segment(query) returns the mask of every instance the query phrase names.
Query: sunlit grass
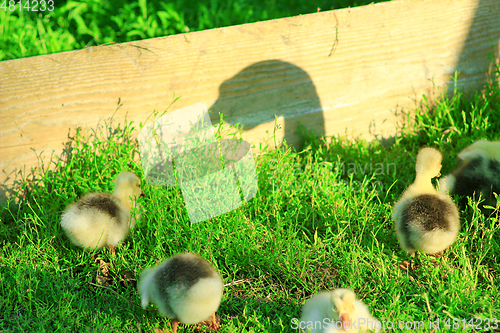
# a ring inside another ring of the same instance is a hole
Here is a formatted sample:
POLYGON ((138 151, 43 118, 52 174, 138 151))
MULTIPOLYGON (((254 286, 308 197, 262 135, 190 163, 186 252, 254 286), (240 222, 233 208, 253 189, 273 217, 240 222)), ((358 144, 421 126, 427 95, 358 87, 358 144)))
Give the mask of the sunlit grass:
MULTIPOLYGON (((247 23, 318 12, 318 9, 327 10, 370 4, 372 0, 343 0, 314 2, 299 0, 286 1, 282 0, 263 2, 255 0, 238 0, 229 2, 212 0, 178 0, 165 2, 156 0, 141 0, 130 2, 120 0, 102 1, 97 0, 67 1, 60 2, 44 1, 46 6, 41 6, 42 0, 36 8, 34 1, 22 0, 21 10, 18 1, 4 1, 5 8, 0 8, 0 60, 6 60, 80 49, 89 46, 125 42, 247 23), (31 7, 26 7, 27 2, 31 7)), ((379 2, 388 0, 376 0, 379 2)))
MULTIPOLYGON (((393 229, 392 206, 407 185, 413 181, 415 154, 422 145, 435 146, 444 152, 443 175, 455 168, 456 153, 477 139, 499 140, 500 98, 498 83, 492 82, 482 91, 468 96, 457 90, 454 96, 423 104, 413 114, 412 127, 403 127, 394 143, 386 146, 377 142, 308 136, 305 149, 299 152, 285 146, 255 157, 258 175, 259 190, 256 196, 242 207, 210 220, 191 225, 179 187, 156 187, 145 183, 133 133, 137 132, 136 124, 118 125, 107 123, 85 136, 81 131, 74 139, 72 151, 18 188, 16 200, 2 205, 0 229, 0 329, 5 332, 90 331, 153 332, 155 328, 166 329, 170 326, 153 308, 142 310, 136 288, 137 278, 143 269, 180 252, 193 251, 208 259, 222 274, 226 286, 218 315, 222 318, 220 332, 292 332, 292 318, 300 318, 300 307, 310 296, 318 291, 342 287, 352 289, 370 308, 375 317, 395 325, 400 321, 424 321, 425 329, 405 331, 430 331, 430 322, 440 321, 440 331, 449 331, 445 325, 472 319, 500 318, 499 280, 500 224, 496 217, 484 217, 473 204, 462 212, 462 226, 457 240, 440 259, 420 255, 413 270, 403 270, 397 265, 409 257, 400 247, 393 229), (65 206, 90 191, 111 191, 114 178, 121 170, 132 170, 142 178, 145 194, 143 216, 131 233, 118 247, 116 257, 106 249, 94 252, 74 247, 64 235, 60 226, 60 215, 65 206), (473 123, 468 117, 474 114, 473 123)), ((194 332, 196 327, 183 325, 184 332, 194 332)))

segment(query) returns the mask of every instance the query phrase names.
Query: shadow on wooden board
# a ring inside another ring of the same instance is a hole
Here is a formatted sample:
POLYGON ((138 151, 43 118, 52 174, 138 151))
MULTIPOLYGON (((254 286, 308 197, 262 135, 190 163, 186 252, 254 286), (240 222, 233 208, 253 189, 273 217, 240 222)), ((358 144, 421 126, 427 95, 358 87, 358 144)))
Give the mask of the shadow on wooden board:
MULTIPOLYGON (((210 109, 213 125, 219 124, 219 112, 227 116, 226 121, 231 124, 242 123, 247 131, 274 120, 275 115, 283 117, 284 138, 290 143, 300 147, 296 133, 298 123, 302 122, 308 129, 314 128, 317 135, 325 135, 325 118, 323 113, 325 105, 321 105, 312 78, 304 70, 291 63, 275 59, 257 62, 245 68, 224 82, 219 87, 219 97, 210 109)), ((486 73, 492 69, 489 54, 495 52, 498 59, 499 43, 498 16, 494 15, 500 11, 500 2, 495 0, 479 0, 466 37, 465 42, 458 52, 456 64, 446 68, 445 74, 452 75, 454 71, 461 71, 458 84, 467 90, 480 89, 484 84, 487 77, 486 73), (489 48, 483 47, 486 42, 493 46, 489 48)), ((16 183, 31 179, 30 169, 20 165, 0 184, 0 199, 5 196, 5 192, 12 188, 12 182, 16 183)), ((453 81, 450 80, 447 88, 448 94, 453 93, 453 81)))
POLYGON ((245 130, 251 129, 261 124, 265 124, 274 121, 275 116, 279 117, 279 121, 284 129, 284 140, 300 150, 302 143, 297 132, 299 123, 309 130, 313 129, 316 135, 325 135, 325 129, 323 111, 315 86, 310 77, 304 70, 288 62, 277 60, 267 60, 252 64, 221 84, 219 88, 219 97, 209 109, 212 125, 219 124, 220 120, 219 112, 224 115, 224 120, 231 125, 242 124, 245 130))
MULTIPOLYGON (((500 8, 500 2, 488 0, 480 0, 476 9, 464 43, 460 52, 455 68, 453 72, 460 72, 457 82, 457 86, 466 90, 474 91, 483 87, 494 69, 494 61, 499 58, 499 51, 498 22, 491 21, 491 12, 498 12, 500 8), (482 41, 486 41, 491 43, 491 49, 486 49, 481 47, 482 41), (478 74, 484 74, 482 80, 478 74)), ((453 75, 447 88, 447 96, 452 96, 454 91, 453 75)))

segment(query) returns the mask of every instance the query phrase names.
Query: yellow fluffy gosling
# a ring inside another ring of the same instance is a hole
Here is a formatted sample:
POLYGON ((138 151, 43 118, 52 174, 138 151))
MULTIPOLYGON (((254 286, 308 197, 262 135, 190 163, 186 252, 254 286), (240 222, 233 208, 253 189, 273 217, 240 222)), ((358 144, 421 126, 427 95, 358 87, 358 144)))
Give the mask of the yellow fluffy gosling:
POLYGON ((161 314, 173 320, 172 324, 173 332, 177 332, 179 322, 186 324, 196 324, 212 316, 212 329, 218 330, 215 314, 221 302, 223 287, 222 279, 217 271, 208 261, 197 255, 190 253, 185 253, 174 256, 155 267, 145 269, 142 273, 138 284, 138 288, 143 308, 147 307, 150 302, 156 304, 161 314))
POLYGON ((113 254, 118 243, 128 235, 129 229, 135 227, 135 219, 131 219, 130 212, 135 199, 140 196, 144 196, 140 186, 140 180, 133 172, 124 172, 119 174, 115 182, 115 189, 113 194, 105 193, 92 193, 85 196, 73 204, 67 207, 61 218, 61 226, 70 240, 76 245, 81 247, 94 249, 108 246, 113 254))
POLYGON ((353 291, 346 289, 337 289, 331 292, 325 291, 314 295, 303 307, 300 322, 300 328, 307 333, 323 333, 346 332, 367 332, 371 331, 380 332, 381 323, 371 315, 369 310, 365 304, 356 298, 353 291))
POLYGON ((485 200, 479 207, 485 212, 483 205, 496 206, 496 199, 492 193, 500 194, 500 142, 490 142, 482 140, 476 142, 459 153, 458 158, 458 167, 449 175, 439 181, 441 193, 457 194, 461 196, 461 206, 466 207, 469 197, 477 201, 480 197, 485 200))
POLYGON ((456 239, 460 226, 458 209, 449 196, 440 193, 432 186, 431 179, 440 175, 442 156, 440 151, 426 146, 419 151, 416 162, 416 177, 414 183, 408 187, 394 207, 393 216, 396 231, 401 247, 412 254, 417 250, 429 254, 439 253, 449 247, 456 239))

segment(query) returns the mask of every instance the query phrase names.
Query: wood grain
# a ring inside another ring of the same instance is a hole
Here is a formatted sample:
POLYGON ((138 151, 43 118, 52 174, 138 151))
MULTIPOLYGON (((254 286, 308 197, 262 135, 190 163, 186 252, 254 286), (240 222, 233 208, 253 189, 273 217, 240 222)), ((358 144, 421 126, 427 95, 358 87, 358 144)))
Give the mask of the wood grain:
POLYGON ((47 158, 53 152, 60 153, 64 143, 68 141, 68 131, 78 126, 94 127, 99 120, 115 113, 119 99, 123 105, 114 116, 119 123, 126 120, 143 121, 155 110, 163 110, 170 104, 173 94, 181 97, 170 110, 203 101, 209 106, 213 123, 217 123, 219 111, 226 114, 228 122, 245 124, 244 139, 256 145, 269 139, 275 114, 282 123, 282 129, 277 132, 279 138, 298 145, 296 129, 300 122, 319 133, 329 135, 344 134, 370 139, 391 137, 396 131, 398 110, 411 108, 423 93, 447 91, 455 70, 463 71, 458 83, 466 89, 476 89, 484 82, 489 66, 488 53, 494 52, 497 60, 500 37, 500 2, 493 0, 413 0, 391 2, 355 8, 324 12, 282 19, 120 44, 92 47, 82 50, 0 62, 0 184, 7 186, 14 181, 19 171, 37 164, 36 153, 47 158))

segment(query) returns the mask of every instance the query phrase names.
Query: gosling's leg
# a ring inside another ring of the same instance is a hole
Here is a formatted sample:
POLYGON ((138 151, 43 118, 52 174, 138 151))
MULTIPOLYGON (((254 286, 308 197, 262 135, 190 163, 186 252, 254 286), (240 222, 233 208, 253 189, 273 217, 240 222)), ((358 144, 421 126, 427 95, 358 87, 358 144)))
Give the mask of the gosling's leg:
POLYGON ((446 249, 442 251, 437 253, 431 254, 428 255, 431 256, 435 258, 439 258, 446 253, 446 250, 448 249, 446 249))
POLYGON ((173 319, 172 322, 172 332, 175 333, 177 332, 179 321, 177 319, 173 319))
POLYGON ((413 269, 414 267, 414 263, 413 263, 415 255, 415 252, 410 252, 410 259, 411 260, 407 261, 406 260, 399 264, 399 266, 401 269, 405 269, 405 270, 409 269, 413 269))
POLYGON ((216 319, 216 315, 215 312, 211 315, 212 321, 212 328, 216 331, 218 330, 219 326, 217 323, 216 319))
POLYGON ((418 252, 414 251, 416 252, 412 252, 411 257, 411 266, 410 264, 411 269, 415 269, 416 268, 415 261, 417 260, 418 256, 418 252))

